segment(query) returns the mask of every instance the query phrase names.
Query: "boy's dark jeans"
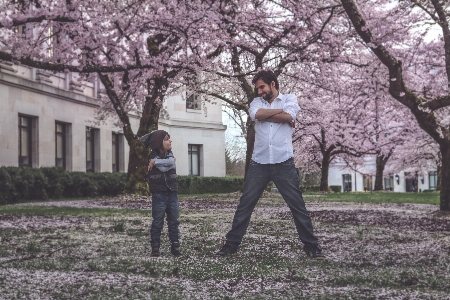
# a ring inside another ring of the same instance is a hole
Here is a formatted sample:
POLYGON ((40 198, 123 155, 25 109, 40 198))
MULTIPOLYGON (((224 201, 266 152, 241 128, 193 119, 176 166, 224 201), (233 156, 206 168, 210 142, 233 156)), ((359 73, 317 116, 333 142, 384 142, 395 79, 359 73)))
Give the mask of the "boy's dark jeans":
POLYGON ((227 242, 236 245, 240 244, 249 224, 252 213, 257 202, 270 180, 273 181, 293 214, 294 221, 300 240, 305 244, 318 244, 318 239, 314 236, 311 219, 307 210, 299 186, 299 182, 298 175, 295 168, 293 157, 284 162, 275 164, 259 164, 251 160, 247 173, 244 185, 243 193, 233 219, 232 228, 226 236, 227 242))
POLYGON ((152 193, 152 214, 153 220, 150 231, 151 237, 151 243, 160 243, 160 238, 164 223, 164 217, 167 213, 167 219, 169 238, 171 243, 179 241, 179 231, 178 227, 180 222, 178 221, 179 215, 179 207, 178 200, 177 191, 170 192, 156 192, 152 193))

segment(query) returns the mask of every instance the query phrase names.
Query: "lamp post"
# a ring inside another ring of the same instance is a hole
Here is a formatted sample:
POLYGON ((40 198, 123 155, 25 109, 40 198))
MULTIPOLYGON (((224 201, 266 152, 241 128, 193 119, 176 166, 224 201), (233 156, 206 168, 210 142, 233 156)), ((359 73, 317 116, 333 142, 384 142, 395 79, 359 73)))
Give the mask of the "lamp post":
POLYGON ((398 186, 399 184, 399 182, 400 178, 398 174, 396 174, 395 177, 395 179, 397 183, 398 186))

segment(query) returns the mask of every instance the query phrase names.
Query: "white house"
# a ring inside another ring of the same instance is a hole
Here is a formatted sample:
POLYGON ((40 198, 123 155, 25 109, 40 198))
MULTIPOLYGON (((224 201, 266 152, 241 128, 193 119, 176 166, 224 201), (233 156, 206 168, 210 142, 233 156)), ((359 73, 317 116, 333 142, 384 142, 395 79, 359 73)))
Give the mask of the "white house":
MULTIPOLYGON (((58 165, 69 171, 123 172, 127 170, 129 148, 120 128, 115 126, 113 119, 98 125, 94 123, 96 110, 99 106, 98 102, 99 86, 98 82, 84 82, 80 85, 76 79, 77 74, 69 73, 55 74, 37 69, 0 61, 0 166, 22 166, 41 167, 58 165)), ((225 176, 225 134, 226 126, 222 124, 222 113, 221 102, 213 103, 202 103, 194 96, 182 97, 181 95, 166 99, 164 106, 170 117, 160 119, 159 128, 169 132, 172 140, 173 151, 177 161, 177 171, 178 175, 225 176), (208 113, 204 114, 204 107, 208 113)), ((139 122, 138 117, 131 116, 132 129, 136 132, 139 122)))
MULTIPOLYGON (((333 163, 330 167, 328 179, 329 186, 338 185, 342 186, 342 192, 357 191, 370 191, 374 189, 375 181, 375 176, 368 174, 374 174, 376 168, 375 157, 365 158, 365 165, 356 172, 350 168, 346 167, 345 163, 337 161, 333 163)), ((386 178, 383 178, 383 189, 396 192, 419 192, 425 190, 434 190, 437 186, 437 171, 428 171, 423 175, 405 170, 394 174, 384 174, 386 178)))

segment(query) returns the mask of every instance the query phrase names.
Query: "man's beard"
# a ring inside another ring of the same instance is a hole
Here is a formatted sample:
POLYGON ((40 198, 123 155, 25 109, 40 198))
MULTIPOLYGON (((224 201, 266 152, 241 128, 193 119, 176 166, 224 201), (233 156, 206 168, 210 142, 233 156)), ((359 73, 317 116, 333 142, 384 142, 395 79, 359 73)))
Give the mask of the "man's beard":
POLYGON ((270 88, 270 92, 265 95, 262 96, 263 99, 267 101, 271 100, 273 96, 273 92, 272 88, 270 88))

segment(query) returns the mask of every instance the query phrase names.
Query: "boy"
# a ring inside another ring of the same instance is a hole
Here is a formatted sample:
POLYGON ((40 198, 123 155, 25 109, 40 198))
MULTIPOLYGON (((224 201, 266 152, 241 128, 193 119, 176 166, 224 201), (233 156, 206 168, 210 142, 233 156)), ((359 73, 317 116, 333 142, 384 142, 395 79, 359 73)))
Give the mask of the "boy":
POLYGON ((151 247, 152 249, 151 256, 156 257, 160 255, 160 238, 164 223, 164 216, 167 215, 167 220, 169 237, 171 244, 171 253, 175 256, 180 256, 179 228, 179 209, 177 192, 178 188, 175 160, 172 151, 170 136, 165 130, 156 130, 142 137, 141 140, 145 146, 152 148, 152 151, 149 156, 148 175, 148 181, 152 195, 152 213, 153 221, 151 227, 151 247))

